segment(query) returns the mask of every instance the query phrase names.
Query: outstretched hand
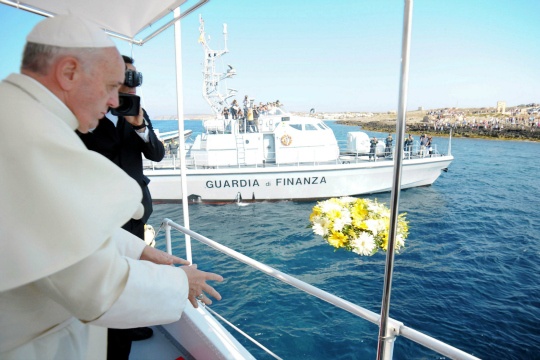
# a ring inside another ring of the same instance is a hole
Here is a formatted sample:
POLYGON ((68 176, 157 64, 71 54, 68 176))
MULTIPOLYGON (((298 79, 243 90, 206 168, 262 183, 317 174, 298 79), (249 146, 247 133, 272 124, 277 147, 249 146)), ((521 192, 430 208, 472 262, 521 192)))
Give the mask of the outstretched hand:
POLYGON ((145 260, 150 261, 157 264, 170 265, 176 264, 183 265, 190 265, 189 261, 183 259, 154 248, 147 245, 144 249, 141 255, 140 260, 145 260))
POLYGON ((223 277, 217 274, 203 271, 197 269, 197 264, 179 267, 184 270, 187 276, 189 285, 189 290, 188 299, 196 309, 198 306, 197 299, 198 299, 207 305, 213 304, 209 296, 221 301, 221 296, 213 287, 205 282, 211 280, 221 282, 223 281, 223 277))

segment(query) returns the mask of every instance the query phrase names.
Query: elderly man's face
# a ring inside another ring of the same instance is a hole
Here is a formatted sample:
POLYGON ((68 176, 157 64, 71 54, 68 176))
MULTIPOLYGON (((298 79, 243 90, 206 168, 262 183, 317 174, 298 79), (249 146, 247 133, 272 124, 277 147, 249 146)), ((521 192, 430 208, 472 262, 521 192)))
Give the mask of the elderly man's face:
POLYGON ((125 66, 122 58, 116 48, 104 48, 102 52, 86 72, 82 71, 79 73, 80 77, 79 85, 70 97, 68 106, 76 116, 79 122, 79 131, 85 133, 92 129, 97 127, 99 120, 103 118, 108 111, 109 107, 116 107, 119 105, 118 94, 119 89, 124 81, 124 70, 125 66))

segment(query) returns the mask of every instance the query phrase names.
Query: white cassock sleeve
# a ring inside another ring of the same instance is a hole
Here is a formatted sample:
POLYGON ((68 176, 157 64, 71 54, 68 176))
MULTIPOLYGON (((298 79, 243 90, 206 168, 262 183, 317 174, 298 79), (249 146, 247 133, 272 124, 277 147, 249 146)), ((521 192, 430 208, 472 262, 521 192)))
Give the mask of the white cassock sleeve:
MULTIPOLYGON (((185 271, 169 265, 157 265, 146 261, 130 259, 119 254, 114 239, 109 239, 94 253, 76 264, 54 274, 35 282, 36 286, 48 296, 68 310, 72 315, 85 322, 100 326, 115 328, 129 328, 174 322, 179 319, 188 297, 189 287, 185 271)), ((137 239, 140 243, 144 244, 143 240, 137 239)))
POLYGON ((113 232, 113 238, 119 253, 124 256, 128 257, 132 259, 140 259, 142 253, 144 249, 147 245, 143 240, 136 236, 121 228, 118 229, 113 232))

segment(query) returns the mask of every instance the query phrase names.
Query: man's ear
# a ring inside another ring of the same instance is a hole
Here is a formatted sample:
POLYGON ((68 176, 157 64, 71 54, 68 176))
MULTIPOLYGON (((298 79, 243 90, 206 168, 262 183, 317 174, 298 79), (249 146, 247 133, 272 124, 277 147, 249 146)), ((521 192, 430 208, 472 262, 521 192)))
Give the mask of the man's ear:
POLYGON ((69 56, 63 58, 56 63, 55 70, 55 75, 59 85, 63 90, 69 90, 73 89, 79 78, 82 70, 80 62, 76 58, 69 56))

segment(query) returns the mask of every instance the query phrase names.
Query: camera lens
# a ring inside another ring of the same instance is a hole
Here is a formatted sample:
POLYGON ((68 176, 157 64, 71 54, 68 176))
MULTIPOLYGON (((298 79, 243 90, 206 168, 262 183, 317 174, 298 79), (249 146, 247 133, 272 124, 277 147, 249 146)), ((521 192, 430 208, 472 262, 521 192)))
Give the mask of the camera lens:
POLYGON ((143 81, 142 73, 134 71, 134 70, 129 69, 125 71, 125 78, 124 85, 131 88, 137 87, 141 85, 142 85, 142 79, 143 81))

